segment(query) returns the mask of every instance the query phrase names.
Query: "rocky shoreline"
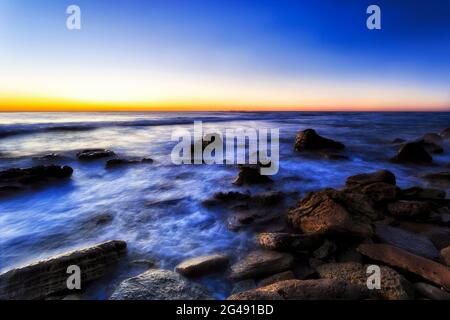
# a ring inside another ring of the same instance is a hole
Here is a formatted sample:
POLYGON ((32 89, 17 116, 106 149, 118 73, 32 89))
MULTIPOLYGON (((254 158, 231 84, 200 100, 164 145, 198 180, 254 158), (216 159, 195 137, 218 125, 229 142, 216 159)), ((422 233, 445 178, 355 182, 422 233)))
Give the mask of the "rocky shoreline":
MULTIPOLYGON (((394 300, 419 299, 450 300, 450 202, 444 190, 415 186, 402 189, 398 186, 395 175, 388 170, 366 172, 348 177, 343 188, 327 188, 314 191, 299 199, 297 192, 288 193, 276 191, 276 181, 266 176, 261 176, 257 167, 241 166, 233 186, 270 185, 271 191, 259 193, 228 191, 216 193, 202 204, 211 210, 225 210, 229 213, 228 228, 236 233, 243 229, 250 229, 255 233, 253 249, 240 259, 221 252, 182 261, 172 270, 164 270, 153 267, 141 274, 122 281, 111 295, 110 299, 212 299, 212 295, 198 280, 210 275, 220 275, 233 286, 229 300, 277 299, 375 299, 394 300), (367 286, 367 268, 372 265, 379 266, 381 274, 381 289, 369 290, 367 286)), ((45 299, 65 292, 66 267, 73 264, 81 266, 84 282, 89 283, 103 277, 111 266, 116 265, 125 253, 126 245, 124 241, 115 240, 70 252, 0 274, 0 299, 45 299)), ((0 195, 6 196, 65 179, 70 179, 73 168, 53 165, 21 169, 11 169, 0 172, 0 195)), ((389 160, 396 163, 421 165, 433 163, 433 155, 445 151, 439 144, 449 137, 450 128, 439 134, 428 134, 414 141, 408 142, 399 139, 393 142, 399 152, 389 160)), ((321 136, 312 128, 298 133, 294 145, 295 152, 306 154, 317 154, 333 160, 346 161, 345 144, 321 136)), ((112 150, 88 149, 77 153, 78 161, 105 161, 106 169, 154 162, 150 158, 139 159, 119 158, 112 150)), ((434 172, 417 173, 424 180, 448 184, 450 172, 441 170, 434 172)))

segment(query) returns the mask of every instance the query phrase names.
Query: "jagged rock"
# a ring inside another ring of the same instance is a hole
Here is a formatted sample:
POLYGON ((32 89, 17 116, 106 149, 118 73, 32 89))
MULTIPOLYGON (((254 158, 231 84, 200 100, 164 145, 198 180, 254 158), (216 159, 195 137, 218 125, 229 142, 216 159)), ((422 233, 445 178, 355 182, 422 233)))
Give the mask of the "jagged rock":
POLYGON ((159 269, 152 269, 135 277, 130 278, 123 281, 114 292, 109 300, 206 300, 213 299, 206 288, 198 284, 191 282, 177 273, 172 271, 159 269))
POLYGON ((198 277, 213 273, 216 273, 225 269, 229 262, 229 257, 222 255, 215 255, 203 256, 190 259, 184 261, 176 266, 175 270, 179 273, 187 277, 198 277))
POLYGON ((348 194, 332 189, 325 189, 320 191, 310 193, 298 203, 296 207, 288 211, 288 219, 294 227, 306 233, 329 234, 345 234, 354 235, 366 238, 372 236, 372 229, 370 225, 370 219, 359 212, 351 212, 347 209, 357 209, 361 207, 361 204, 356 204, 352 207, 349 202, 348 194))
POLYGON ((393 162, 406 163, 414 163, 418 164, 425 163, 431 163, 433 159, 428 152, 427 152, 422 144, 418 142, 411 142, 403 145, 398 152, 396 156, 391 159, 393 162))
POLYGON ((231 266, 231 272, 229 278, 234 281, 238 281, 253 278, 259 278, 282 272, 290 269, 293 264, 293 258, 290 254, 273 251, 263 250, 259 250, 251 252, 241 260, 231 266))
POLYGON ((126 245, 125 241, 110 241, 90 247, 72 251, 55 256, 48 259, 36 262, 29 265, 13 269, 0 275, 0 300, 28 300, 43 299, 52 294, 58 293, 67 289, 66 282, 68 277, 67 268, 72 265, 76 265, 80 268, 82 281, 83 286, 88 283, 101 277, 107 272, 108 268, 118 262, 121 256, 125 253, 126 245))
POLYGON ((255 195, 250 198, 250 201, 255 204, 262 206, 273 206, 277 205, 282 202, 285 196, 286 195, 282 192, 276 191, 269 191, 271 192, 266 192, 258 194, 255 195))
POLYGON ((310 151, 327 149, 332 150, 341 150, 345 148, 344 144, 340 142, 325 138, 317 134, 315 130, 311 129, 307 129, 298 133, 295 140, 294 149, 299 152, 304 151, 310 151))
POLYGON ((346 186, 351 188, 352 187, 359 187, 373 184, 378 183, 384 183, 392 185, 396 185, 396 179, 394 174, 387 170, 380 170, 375 172, 369 173, 365 173, 351 176, 347 178, 346 182, 346 186))
POLYGON ((400 248, 410 252, 414 254, 422 256, 431 259, 437 259, 439 256, 439 252, 435 246, 430 239, 422 235, 417 234, 398 228, 382 224, 376 224, 375 231, 375 235, 380 241, 400 248))
POLYGON ((362 254, 372 259, 383 262, 392 267, 401 269, 415 274, 425 279, 445 288, 446 290, 450 290, 450 269, 447 267, 441 264, 425 258, 415 255, 404 250, 390 245, 382 244, 362 244, 358 247, 358 251, 362 254))
POLYGON ((446 265, 450 267, 450 246, 448 246, 440 251, 440 255, 442 260, 446 265))
POLYGON ((417 233, 427 237, 432 241, 436 248, 440 250, 450 245, 450 228, 447 228, 429 224, 422 223, 408 222, 402 222, 398 225, 403 229, 405 229, 414 233, 417 233))
POLYGON ((261 287, 265 286, 281 281, 294 279, 296 278, 294 273, 292 271, 288 270, 289 271, 282 272, 263 279, 262 280, 258 282, 258 286, 261 287))
POLYGON ((297 251, 310 250, 317 247, 320 243, 321 237, 313 234, 309 235, 298 234, 282 233, 262 233, 257 236, 258 242, 260 246, 266 249, 286 251, 297 251))
POLYGON ((0 195, 2 195, 25 190, 33 186, 42 184, 58 180, 70 178, 73 172, 72 168, 68 166, 61 166, 54 165, 50 166, 40 166, 22 169, 14 168, 0 171, 0 195))
MULTIPOLYGON (((350 262, 345 263, 334 263, 324 264, 318 267, 317 270, 321 278, 340 280, 344 281, 367 288, 367 281, 368 277, 367 270, 368 267, 358 263, 350 262)), ((384 266, 380 266, 381 280, 381 290, 375 290, 384 300, 403 300, 412 298, 414 291, 411 284, 402 276, 392 269, 384 266)))
POLYGON ((396 217, 403 218, 423 218, 429 216, 433 210, 429 202, 416 201, 400 200, 395 202, 388 204, 388 210, 390 214, 396 217))
POLYGON ((267 176, 263 175, 261 175, 260 170, 258 167, 241 166, 240 168, 239 166, 239 172, 237 177, 233 183, 238 186, 246 185, 259 184, 263 184, 272 183, 273 181, 272 179, 267 176))
POLYGON ((95 160, 103 158, 112 157, 116 155, 113 151, 105 149, 86 149, 84 150, 83 150, 77 154, 78 159, 83 160, 95 160))
POLYGON ((414 286, 417 292, 421 295, 429 299, 436 300, 450 300, 450 293, 448 293, 442 290, 441 289, 426 283, 415 283, 414 286))
POLYGON ((288 280, 282 281, 260 288, 254 289, 230 296, 227 300, 352 300, 361 299, 369 297, 369 293, 368 289, 344 281, 327 279, 320 279, 316 280, 288 280))
POLYGON ((407 189, 401 190, 399 197, 403 199, 412 200, 428 200, 445 199, 447 193, 443 190, 437 189, 429 189, 431 188, 426 189, 419 187, 412 187, 407 189))

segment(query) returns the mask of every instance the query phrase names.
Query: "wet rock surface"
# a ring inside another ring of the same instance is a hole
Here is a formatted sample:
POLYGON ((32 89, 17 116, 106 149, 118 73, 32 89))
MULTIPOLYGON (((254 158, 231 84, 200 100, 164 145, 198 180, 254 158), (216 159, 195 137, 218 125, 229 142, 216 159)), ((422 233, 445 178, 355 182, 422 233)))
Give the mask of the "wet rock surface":
POLYGON ((267 176, 261 174, 260 172, 260 168, 258 167, 242 166, 240 167, 239 168, 239 172, 237 177, 233 183, 234 184, 238 186, 248 185, 261 184, 268 184, 273 182, 273 180, 267 176))
POLYGON ((425 148, 422 143, 418 142, 411 142, 403 145, 399 150, 396 156, 394 156, 390 161, 401 163, 408 163, 425 164, 430 163, 434 160, 425 148))
POLYGON ((184 261, 177 265, 175 269, 177 272, 187 277, 198 277, 219 272, 224 270, 228 266, 229 260, 228 256, 215 254, 217 255, 211 255, 192 258, 184 261))

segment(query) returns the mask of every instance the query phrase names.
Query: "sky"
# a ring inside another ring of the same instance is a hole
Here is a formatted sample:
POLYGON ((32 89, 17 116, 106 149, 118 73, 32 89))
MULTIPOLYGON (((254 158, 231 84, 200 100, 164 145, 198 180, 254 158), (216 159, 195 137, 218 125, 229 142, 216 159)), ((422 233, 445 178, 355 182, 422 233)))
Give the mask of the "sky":
POLYGON ((348 0, 342 1, 310 0, 127 0, 0 0, 0 111, 103 110, 387 110, 450 110, 450 0, 348 0), (81 30, 67 30, 66 25, 66 8, 73 3, 81 8, 81 30), (367 30, 367 6, 377 4, 381 10, 381 30, 367 30))

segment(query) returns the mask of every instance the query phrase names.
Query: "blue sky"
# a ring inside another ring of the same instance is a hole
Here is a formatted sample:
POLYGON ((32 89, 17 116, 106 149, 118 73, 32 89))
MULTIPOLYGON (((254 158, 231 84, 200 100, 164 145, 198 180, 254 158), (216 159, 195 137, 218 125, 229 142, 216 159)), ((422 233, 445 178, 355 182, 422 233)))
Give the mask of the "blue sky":
POLYGON ((327 0, 309 1, 161 0, 71 0, 0 0, 0 93, 100 101, 158 101, 214 104, 302 106, 410 106, 414 104, 428 106, 442 106, 450 103, 450 1, 440 0, 418 1, 410 0, 372 1, 356 0, 334 1, 327 0), (82 12, 82 31, 68 31, 65 26, 66 7, 71 4, 80 5, 82 12), (382 30, 369 31, 366 27, 366 7, 371 4, 379 4, 382 14, 382 30))

